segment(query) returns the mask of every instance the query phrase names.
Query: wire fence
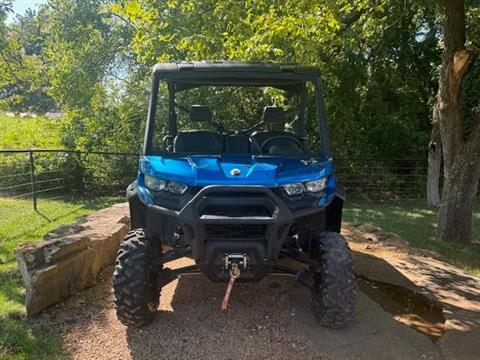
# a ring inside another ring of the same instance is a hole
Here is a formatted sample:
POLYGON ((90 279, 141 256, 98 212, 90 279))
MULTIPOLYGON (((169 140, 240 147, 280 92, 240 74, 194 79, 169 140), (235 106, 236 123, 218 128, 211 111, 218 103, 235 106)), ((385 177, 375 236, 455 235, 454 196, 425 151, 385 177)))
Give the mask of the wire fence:
POLYGON ((136 176, 138 160, 138 154, 109 152, 89 152, 62 150, 0 150, 0 197, 14 199, 31 199, 34 210, 38 212, 38 202, 42 200, 52 200, 70 196, 99 196, 104 195, 108 196, 123 195, 126 187, 136 176))
POLYGON ((337 182, 341 184, 345 187, 347 194, 362 197, 374 199, 393 199, 422 198, 426 197, 426 187, 428 163, 426 159, 399 159, 377 158, 356 158, 354 159, 335 159, 334 162, 337 182))
MULTIPOLYGON (((43 200, 51 200, 73 195, 80 196, 123 195, 128 184, 132 182, 136 176, 138 164, 138 154, 113 152, 91 152, 60 150, 0 150, 0 197, 15 199, 31 199, 34 210, 38 211, 38 201, 43 200)), ((427 161, 420 159, 392 159, 357 158, 353 159, 335 159, 336 180, 345 187, 348 195, 377 199, 420 198, 425 196, 427 169, 427 161)))

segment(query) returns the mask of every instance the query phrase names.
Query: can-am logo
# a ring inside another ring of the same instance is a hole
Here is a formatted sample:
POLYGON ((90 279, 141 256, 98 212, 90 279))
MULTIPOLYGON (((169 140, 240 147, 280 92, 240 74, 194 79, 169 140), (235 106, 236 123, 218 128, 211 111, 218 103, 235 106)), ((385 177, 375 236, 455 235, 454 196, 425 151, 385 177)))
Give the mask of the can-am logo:
POLYGON ((232 169, 230 173, 231 173, 232 176, 239 176, 241 173, 240 169, 236 168, 235 168, 233 169, 232 169))

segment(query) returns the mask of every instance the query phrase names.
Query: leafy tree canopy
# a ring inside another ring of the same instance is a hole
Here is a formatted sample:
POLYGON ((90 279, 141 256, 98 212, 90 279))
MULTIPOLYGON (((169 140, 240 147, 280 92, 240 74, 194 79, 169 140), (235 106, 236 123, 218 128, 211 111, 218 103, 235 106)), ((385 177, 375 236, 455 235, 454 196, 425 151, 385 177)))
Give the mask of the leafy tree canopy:
POLYGON ((44 112, 56 107, 53 99, 47 95, 48 82, 45 60, 45 48, 46 35, 43 28, 43 24, 46 18, 46 13, 43 8, 37 13, 29 9, 24 16, 17 16, 17 21, 8 27, 4 34, 3 43, 0 39, 0 71, 3 75, 0 79, 0 108, 16 111, 35 111, 44 112))
POLYGON ((135 1, 129 0, 112 4, 110 9, 132 29, 131 48, 138 62, 149 66, 160 61, 211 59, 237 59, 283 61, 319 65, 322 69, 326 86, 333 146, 343 155, 376 154, 383 152, 385 156, 418 156, 427 140, 430 118, 429 106, 436 82, 436 66, 439 62, 438 29, 435 24, 435 14, 430 2, 401 3, 387 0, 367 1, 281 1, 273 0, 251 1, 135 1), (385 154, 385 143, 389 143, 390 153, 385 154))
MULTIPOLYGON (((284 61, 318 65, 322 69, 326 95, 332 144, 337 156, 353 156, 416 157, 425 155, 431 124, 431 108, 437 85, 437 72, 441 51, 441 35, 435 1, 351 0, 326 1, 256 0, 237 1, 193 0, 52 0, 34 16, 37 20, 18 20, 10 29, 18 29, 11 46, 22 51, 12 51, 31 61, 42 88, 59 107, 70 112, 73 119, 64 139, 69 146, 95 147, 114 146, 124 149, 138 147, 145 116, 150 68, 155 62, 166 61, 213 59, 230 59, 284 61)), ((468 9, 469 27, 469 45, 478 47, 479 20, 478 0, 470 0, 468 9)), ((16 83, 12 74, 8 83, 16 83)))

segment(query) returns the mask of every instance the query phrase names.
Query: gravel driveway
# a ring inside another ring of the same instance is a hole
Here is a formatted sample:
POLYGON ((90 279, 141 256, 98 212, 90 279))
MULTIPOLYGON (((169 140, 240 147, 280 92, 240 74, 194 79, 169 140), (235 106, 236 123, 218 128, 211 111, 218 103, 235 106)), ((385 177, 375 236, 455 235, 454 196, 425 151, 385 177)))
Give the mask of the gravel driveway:
MULTIPOLYGON (((234 288, 229 310, 223 313, 218 309, 225 289, 225 284, 215 284, 200 276, 182 278, 170 284, 162 290, 160 311, 155 321, 149 326, 139 329, 128 329, 117 321, 113 305, 110 267, 102 275, 102 280, 98 286, 87 290, 31 320, 39 326, 57 330, 62 336, 64 349, 71 359, 133 359, 137 360, 162 359, 383 359, 442 359, 439 346, 429 338, 401 324, 363 293, 359 291, 356 318, 345 330, 327 330, 316 325, 309 306, 310 292, 287 277, 270 277, 258 284, 237 284, 234 288)), ((176 261, 176 266, 188 265, 188 260, 176 261)))

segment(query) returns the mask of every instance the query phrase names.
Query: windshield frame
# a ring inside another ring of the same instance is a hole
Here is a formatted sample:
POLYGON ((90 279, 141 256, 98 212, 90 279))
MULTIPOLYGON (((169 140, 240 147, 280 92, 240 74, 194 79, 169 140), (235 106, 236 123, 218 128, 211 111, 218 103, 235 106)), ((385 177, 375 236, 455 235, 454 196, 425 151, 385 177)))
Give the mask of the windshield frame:
MULTIPOLYGON (((202 71, 197 73, 193 71, 171 72, 155 71, 152 78, 152 84, 149 103, 143 151, 143 155, 157 155, 166 156, 170 155, 185 156, 194 155, 190 153, 174 153, 164 150, 153 150, 153 142, 156 119, 156 113, 161 81, 166 81, 168 90, 168 112, 167 127, 169 135, 174 137, 177 133, 177 119, 175 99, 176 92, 185 90, 185 88, 176 91, 173 86, 175 82, 186 84, 187 88, 193 88, 207 85, 242 86, 270 86, 284 90, 289 87, 303 83, 310 82, 314 85, 314 92, 319 135, 321 144, 319 152, 307 152, 303 154, 287 155, 281 157, 305 158, 318 157, 331 157, 329 143, 322 83, 319 76, 309 74, 288 72, 282 73, 273 73, 257 71, 250 73, 231 71, 227 76, 224 72, 202 71)), ((305 86, 303 86, 300 95, 302 106, 301 112, 305 113, 305 86)), ((268 154, 241 154, 246 155, 272 157, 268 154)), ((233 154, 222 153, 217 156, 233 154)))

